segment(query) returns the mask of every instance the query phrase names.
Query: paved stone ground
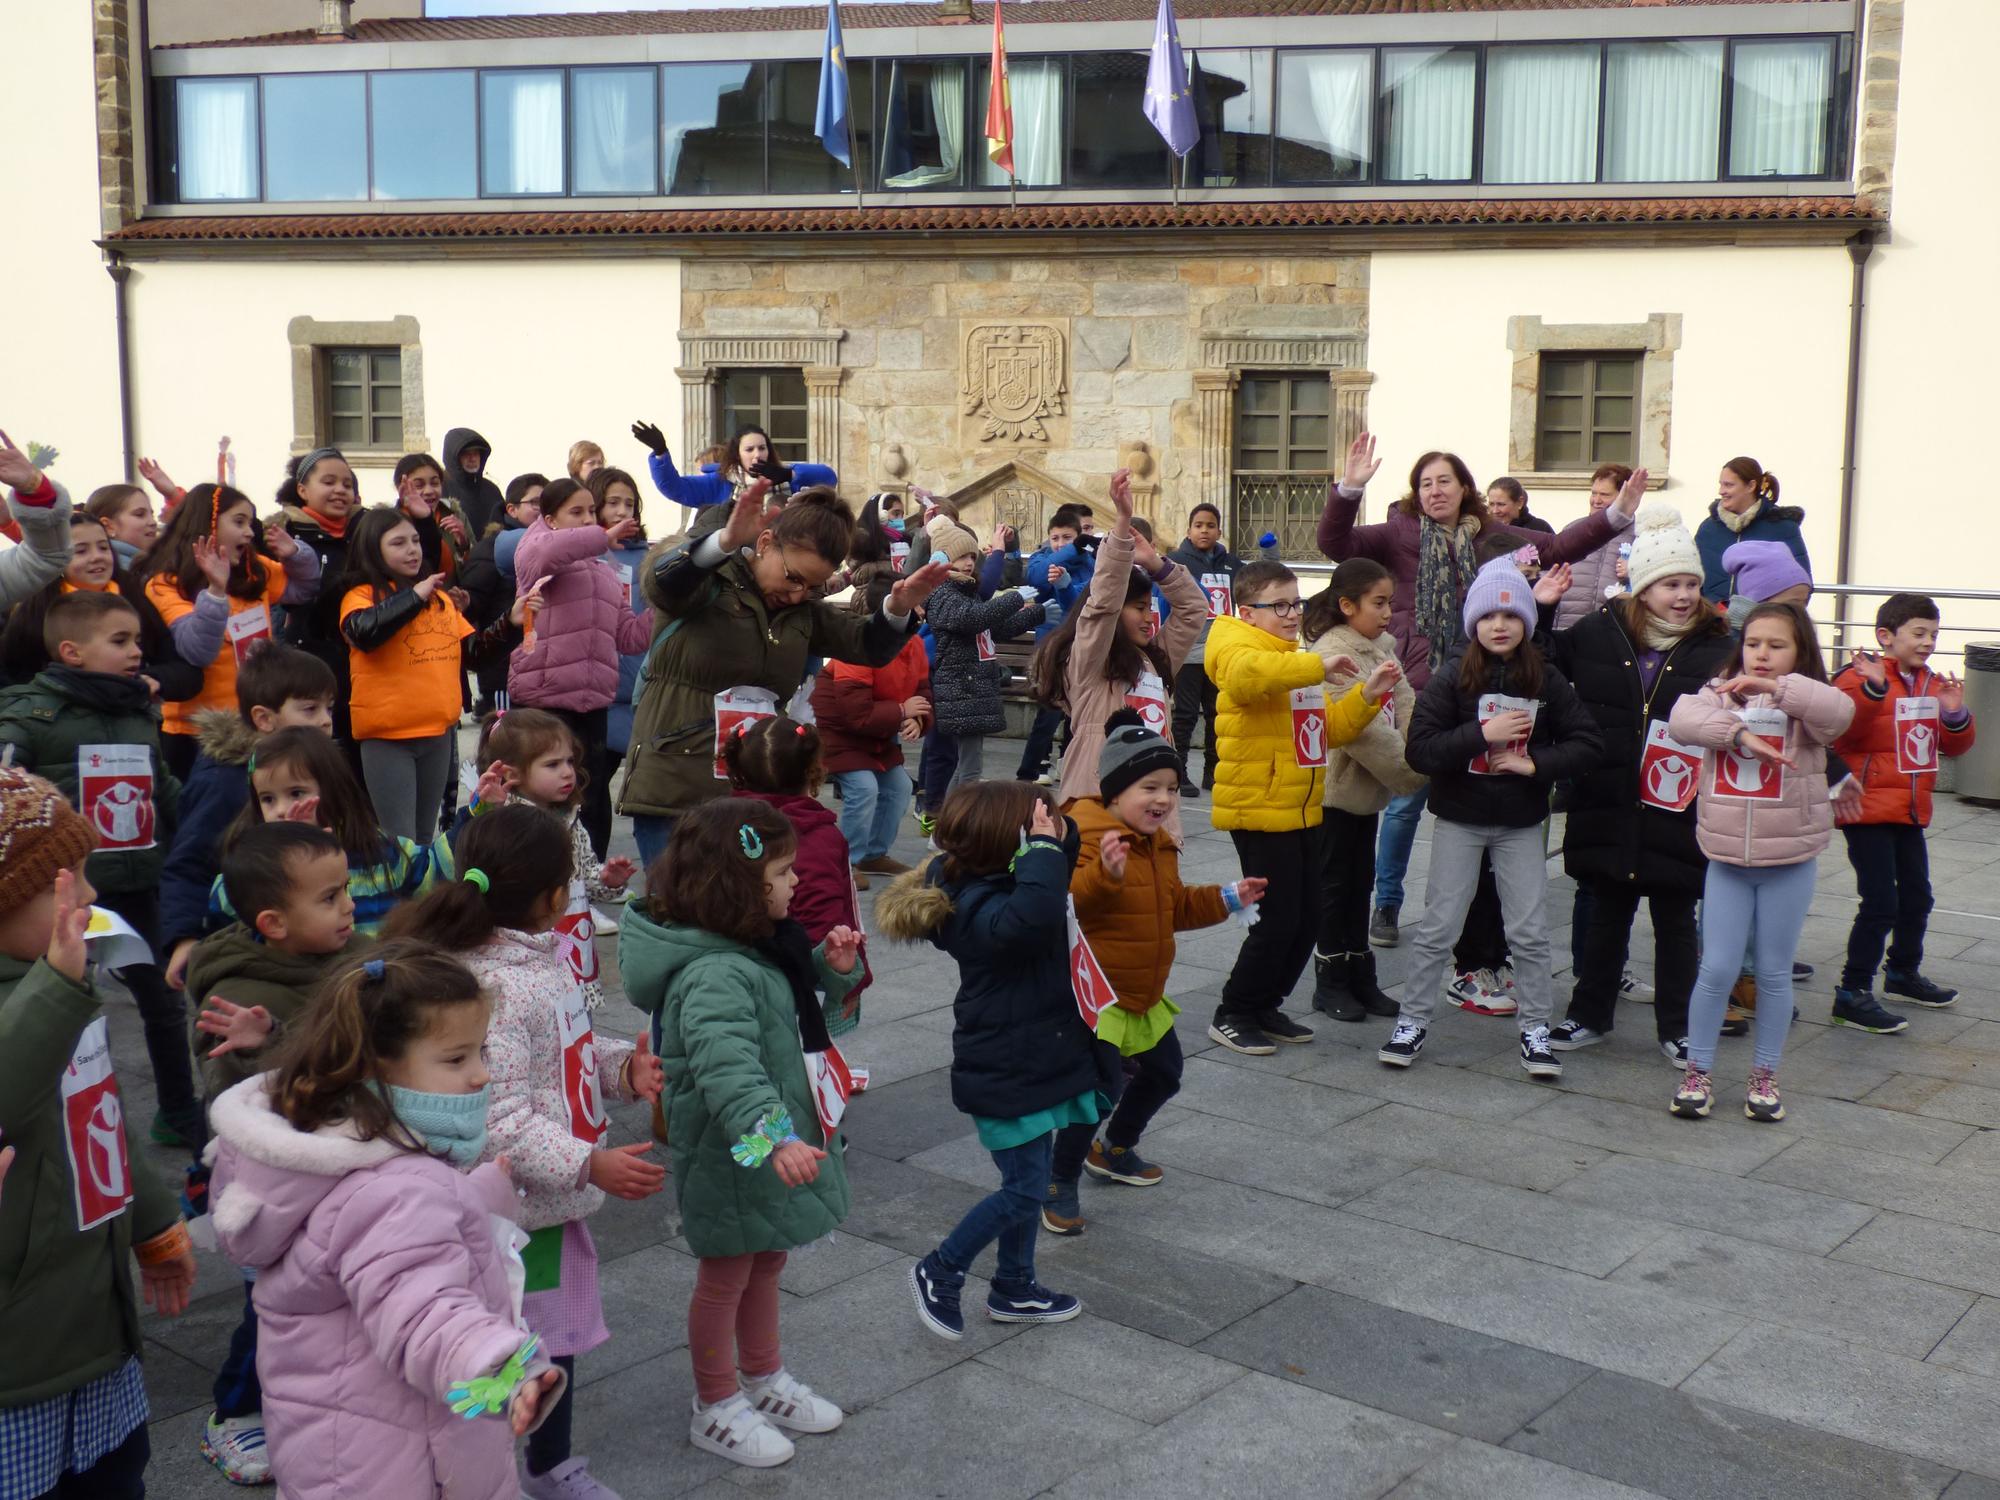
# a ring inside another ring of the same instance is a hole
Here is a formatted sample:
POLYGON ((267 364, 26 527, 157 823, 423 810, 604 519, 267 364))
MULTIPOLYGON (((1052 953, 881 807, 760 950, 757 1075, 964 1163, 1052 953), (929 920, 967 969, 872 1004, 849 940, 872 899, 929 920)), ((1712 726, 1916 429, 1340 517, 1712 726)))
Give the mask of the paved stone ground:
MULTIPOLYGON (((848 1055, 872 1067, 874 1087, 851 1111, 853 1215, 835 1243, 796 1255, 784 1278, 787 1364, 851 1413, 838 1435, 804 1439, 791 1466, 757 1475, 690 1450, 684 1313, 693 1273, 668 1192, 644 1204, 611 1203, 595 1221, 612 1342, 579 1362, 578 1450, 628 1498, 786 1494, 988 1497, 1277 1496, 1589 1500, 1614 1496, 2000 1499, 2000 985, 2000 815, 1942 798, 1930 850, 1939 893, 1928 970, 1967 993, 1952 1011, 1914 1014, 1907 1035, 1877 1039, 1824 1024, 1854 888, 1838 843, 1826 859, 1802 954, 1817 965, 1782 1070, 1789 1120, 1759 1128, 1736 1109, 1749 1043, 1725 1041, 1717 1116, 1694 1125, 1667 1116, 1672 1076, 1638 1007, 1608 1044, 1570 1057, 1559 1086, 1524 1079, 1510 1022, 1445 1010, 1420 1065, 1396 1074, 1373 1059, 1387 1026, 1321 1026, 1318 1042, 1255 1060, 1212 1047, 1204 1027, 1239 939, 1233 925, 1185 937, 1173 976, 1187 1084, 1147 1138, 1167 1181, 1149 1192, 1084 1183, 1087 1235, 1040 1245, 1043 1279, 1084 1299, 1081 1321, 1018 1331, 975 1321, 957 1346, 919 1329, 905 1272, 995 1179, 949 1092, 951 968, 931 952, 876 948, 878 977, 848 1055)), ((195 1451, 212 1376, 240 1307, 237 1277, 209 1254, 188 1316, 147 1324, 156 1495, 218 1500, 231 1490, 195 1451)), ((118 1063, 139 1120, 151 1111, 135 1013, 113 1006, 118 1063)), ((1190 804, 1190 879, 1234 878, 1233 853, 1190 804)), ((645 1121, 631 1108, 617 1116, 614 1140, 642 1139, 645 1121)), ((1567 922, 1570 882, 1554 876, 1550 909, 1567 922)), ((604 1021, 636 1030, 638 1014, 614 998, 604 1021)), ((1419 901, 1428 842, 1419 842, 1410 911, 1419 901)), ((1408 949, 1383 955, 1387 979, 1399 980, 1408 949)))

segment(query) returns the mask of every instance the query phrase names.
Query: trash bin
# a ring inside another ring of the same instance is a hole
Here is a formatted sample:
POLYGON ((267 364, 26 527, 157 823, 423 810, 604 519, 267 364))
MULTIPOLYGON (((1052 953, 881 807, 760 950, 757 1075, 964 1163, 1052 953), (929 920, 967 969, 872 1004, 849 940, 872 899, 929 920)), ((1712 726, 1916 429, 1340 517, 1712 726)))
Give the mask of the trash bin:
MULTIPOLYGON (((1972 713, 1976 726, 2000 725, 2000 641, 1969 642, 1965 649, 1965 707, 1972 713)), ((1985 801, 2000 802, 2000 734, 1978 736, 1972 748, 1956 760, 1955 790, 1958 796, 1985 801)))

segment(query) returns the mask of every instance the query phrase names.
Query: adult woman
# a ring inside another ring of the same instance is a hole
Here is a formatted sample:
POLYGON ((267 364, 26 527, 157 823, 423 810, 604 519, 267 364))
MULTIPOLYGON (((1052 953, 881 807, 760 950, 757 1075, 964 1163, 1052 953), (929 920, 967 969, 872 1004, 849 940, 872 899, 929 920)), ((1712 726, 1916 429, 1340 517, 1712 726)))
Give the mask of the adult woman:
MULTIPOLYGON (((1620 534, 1572 565, 1571 586, 1558 605, 1555 628, 1569 630, 1608 599, 1624 592, 1624 579, 1619 575, 1620 549, 1633 538, 1620 534)), ((1593 472, 1589 494, 1589 507, 1592 514, 1605 510, 1618 495, 1633 471, 1621 464, 1603 464, 1593 472)))
POLYGON ((1554 535, 1555 527, 1530 512, 1527 492, 1519 481, 1509 476, 1501 476, 1488 485, 1485 498, 1489 518, 1498 525, 1554 535))
MULTIPOLYGON (((1613 505, 1551 535, 1492 525, 1468 468, 1455 453, 1425 452, 1411 468, 1409 489, 1383 523, 1355 525, 1366 484, 1380 467, 1374 436, 1363 432, 1350 446, 1342 478, 1332 490, 1317 530, 1322 554, 1337 562, 1356 556, 1370 556, 1387 568, 1395 581, 1390 627, 1405 674, 1419 695, 1430 678, 1433 660, 1442 660, 1462 639, 1461 609, 1475 572, 1474 540, 1490 529, 1519 539, 1520 545, 1533 546, 1544 569, 1577 561, 1602 547, 1629 524, 1644 489, 1644 470, 1637 472, 1613 505)), ((1424 793, 1394 799, 1383 813, 1377 855, 1376 914, 1370 929, 1371 943, 1395 946, 1402 886, 1423 805, 1424 793)))
POLYGON ((1703 597, 1716 604, 1726 603, 1730 592, 1730 579, 1721 556, 1737 540, 1766 540, 1782 542, 1790 549, 1809 577, 1813 571, 1800 526, 1805 511, 1797 506, 1779 506, 1779 479, 1750 457, 1736 457, 1725 463, 1718 480, 1718 494, 1695 537, 1704 570, 1703 597))
POLYGON ((642 582, 648 601, 667 618, 650 651, 638 700, 620 811, 632 816, 642 858, 649 866, 663 851, 675 817, 729 792, 729 783, 715 774, 718 697, 733 690, 758 689, 782 706, 801 685, 814 656, 882 668, 895 659, 915 625, 911 611, 934 591, 948 571, 942 564, 927 564, 891 587, 880 609, 864 617, 810 596, 845 558, 851 541, 853 513, 830 489, 806 489, 781 510, 765 511, 769 483, 759 478, 744 488, 732 506, 703 515, 685 538, 664 546, 647 564, 642 582))
POLYGON ((358 481, 341 451, 330 447, 312 450, 291 463, 276 496, 281 518, 270 530, 284 534, 318 559, 319 588, 288 599, 281 639, 318 657, 334 672, 337 688, 333 709, 333 736, 341 744, 353 743, 348 704, 350 696, 349 652, 339 628, 338 611, 347 569, 348 528, 360 508, 358 481))
POLYGON ((809 463, 786 466, 777 460, 769 435, 754 424, 739 429, 718 472, 682 476, 673 464, 664 436, 657 425, 639 422, 632 425, 633 436, 650 448, 649 469, 657 489, 668 499, 685 506, 697 508, 729 502, 756 478, 765 479, 782 501, 787 492, 818 486, 833 487, 839 482, 834 469, 809 463))

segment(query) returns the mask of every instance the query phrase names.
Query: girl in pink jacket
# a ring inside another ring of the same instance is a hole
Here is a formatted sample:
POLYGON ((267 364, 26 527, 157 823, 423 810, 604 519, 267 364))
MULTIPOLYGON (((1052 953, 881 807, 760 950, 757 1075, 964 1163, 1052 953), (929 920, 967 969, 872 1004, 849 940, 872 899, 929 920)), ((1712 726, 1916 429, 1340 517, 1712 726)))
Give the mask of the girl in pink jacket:
POLYGON ((279 1068, 231 1088, 213 1104, 212 1222, 228 1258, 257 1272, 253 1296, 261 1331, 257 1360, 273 1476, 290 1499, 511 1500, 518 1492, 512 1439, 536 1427, 566 1395, 566 1374, 550 1364, 520 1321, 514 1199, 502 1164, 471 1170, 484 1148, 490 1084, 481 1053, 490 1008, 467 968, 419 943, 389 943, 330 978, 279 1068))
MULTIPOLYGON (((511 804, 474 816, 457 843, 459 879, 396 911, 385 934, 422 940, 468 968, 493 1006, 484 1052, 493 1078, 485 1156, 505 1156, 521 1196, 521 1221, 527 1230, 524 1317, 547 1357, 573 1377, 574 1356, 606 1342, 593 1241, 583 1221, 603 1203, 605 1192, 633 1200, 657 1192, 664 1184, 664 1168, 639 1159, 652 1143, 607 1149, 608 1100, 658 1099, 664 1074, 647 1046, 596 1036, 584 997, 554 929, 570 900, 571 834, 558 818, 534 806, 511 804)), ((526 1446, 520 1492, 532 1500, 618 1500, 571 1452, 571 1402, 567 1391, 526 1446)))
POLYGON ((1797 605, 1768 603, 1751 610, 1736 649, 1715 681, 1676 702, 1668 723, 1673 745, 1702 755, 1697 801, 1697 841, 1709 861, 1702 904, 1703 948, 1700 972, 1690 1003, 1689 1065, 1670 1109, 1682 1118, 1705 1118, 1713 1105, 1712 1067, 1727 997, 1749 954, 1758 986, 1755 1050, 1744 1109, 1749 1120, 1774 1123, 1785 1116, 1774 1075, 1792 1017, 1792 963, 1814 889, 1817 857, 1829 842, 1834 822, 1825 772, 1826 749, 1849 727, 1853 702, 1829 684, 1812 623, 1797 605))

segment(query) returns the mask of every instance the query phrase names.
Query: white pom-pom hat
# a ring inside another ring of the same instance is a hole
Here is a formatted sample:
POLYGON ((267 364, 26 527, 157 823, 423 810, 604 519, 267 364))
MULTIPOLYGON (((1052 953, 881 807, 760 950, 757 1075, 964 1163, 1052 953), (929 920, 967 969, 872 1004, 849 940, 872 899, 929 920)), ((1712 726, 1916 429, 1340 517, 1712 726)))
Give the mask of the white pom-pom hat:
POLYGON ((1636 515, 1628 567, 1629 586, 1636 595, 1656 581, 1677 575, 1692 575, 1698 579, 1704 577, 1704 567, 1694 539, 1684 525, 1677 509, 1671 505, 1655 502, 1643 506, 1636 515))

